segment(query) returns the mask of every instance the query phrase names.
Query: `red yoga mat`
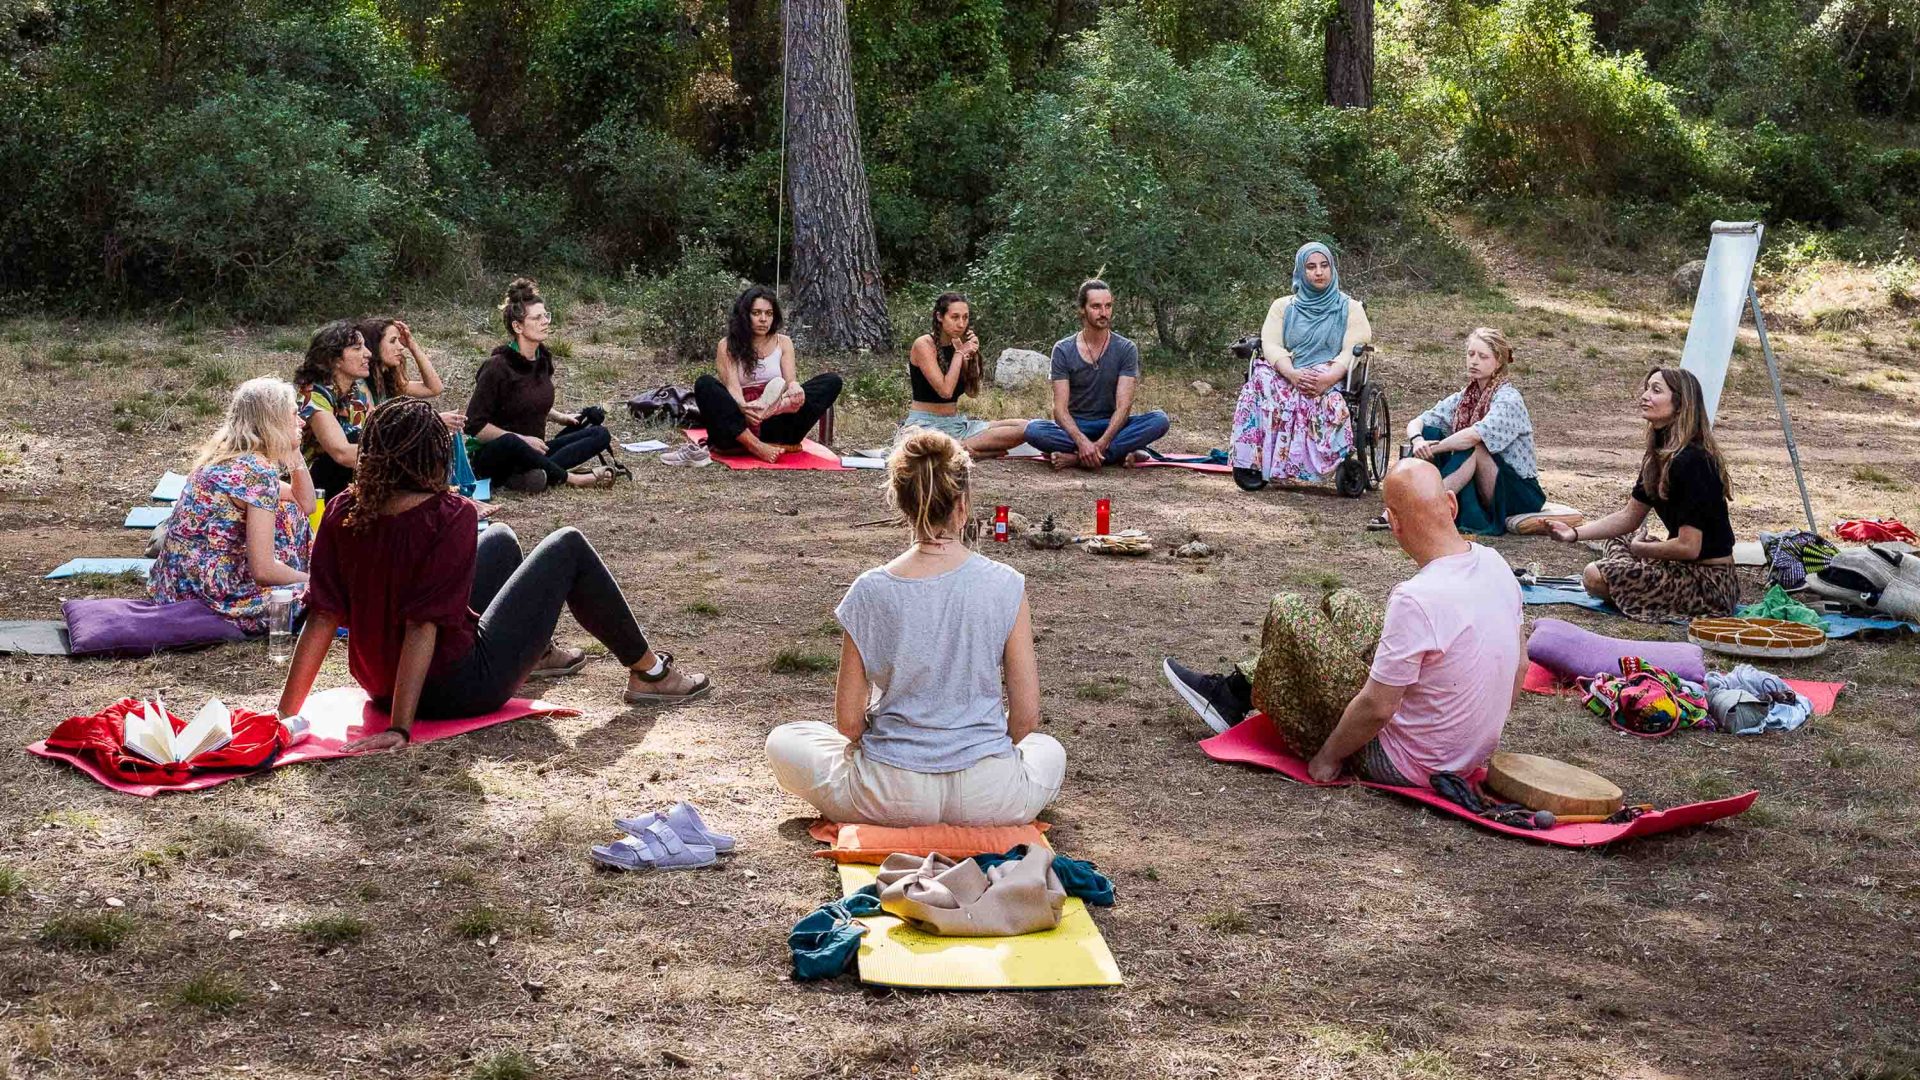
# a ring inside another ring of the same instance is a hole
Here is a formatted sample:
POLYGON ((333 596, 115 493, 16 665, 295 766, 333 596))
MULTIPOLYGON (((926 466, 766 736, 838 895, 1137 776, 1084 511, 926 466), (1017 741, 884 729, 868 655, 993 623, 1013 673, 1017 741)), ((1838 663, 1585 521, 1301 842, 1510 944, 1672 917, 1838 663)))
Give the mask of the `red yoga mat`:
MULTIPOLYGON (((801 451, 785 452, 771 464, 746 454, 726 454, 711 450, 714 461, 736 470, 801 470, 848 471, 833 451, 811 439, 804 439, 801 451)), ((704 442, 707 436, 705 429, 689 428, 684 431, 687 437, 696 442, 704 442)))
MULTIPOLYGON (((373 706, 364 691, 354 685, 330 690, 311 696, 301 714, 311 720, 337 723, 344 719, 348 727, 345 741, 309 737, 281 754, 269 767, 276 768, 298 763, 353 756, 341 749, 344 743, 386 729, 391 719, 373 706)), ((514 698, 498 710, 485 716, 442 721, 418 720, 410 731, 412 743, 434 742, 531 715, 574 716, 580 711, 542 701, 514 698)), ((27 752, 45 758, 67 762, 108 787, 127 794, 148 797, 167 792, 203 790, 260 770, 223 771, 197 774, 181 785, 131 784, 102 772, 91 759, 61 750, 49 749, 43 740, 27 747, 27 752)))
MULTIPOLYGON (((1828 715, 1834 710, 1839 695, 1845 689, 1846 683, 1784 679, 1787 685, 1811 701, 1814 716, 1828 715)), ((1567 692, 1572 688, 1571 680, 1563 681, 1550 670, 1539 664, 1530 662, 1522 688, 1527 691, 1539 694, 1555 694, 1567 692)))
POLYGON ((1557 825, 1547 830, 1520 829, 1480 817, 1431 790, 1393 786, 1345 778, 1327 784, 1310 779, 1306 762, 1285 751, 1268 717, 1257 712, 1224 733, 1200 742, 1203 752, 1218 761, 1243 763, 1271 769, 1294 781, 1313 786, 1343 786, 1355 783, 1396 794, 1503 834, 1561 846, 1579 848, 1598 846, 1635 837, 1657 834, 1737 815, 1748 809, 1758 797, 1757 790, 1719 800, 1684 805, 1647 813, 1627 824, 1579 823, 1557 825))

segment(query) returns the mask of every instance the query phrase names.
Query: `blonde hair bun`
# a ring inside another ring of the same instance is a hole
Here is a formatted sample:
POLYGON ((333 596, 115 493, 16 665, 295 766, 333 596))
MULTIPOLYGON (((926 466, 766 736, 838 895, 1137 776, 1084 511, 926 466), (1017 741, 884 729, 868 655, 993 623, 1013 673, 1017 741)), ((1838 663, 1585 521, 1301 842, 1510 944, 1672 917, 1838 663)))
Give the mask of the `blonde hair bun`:
POLYGON ((887 488, 888 501, 905 516, 917 540, 930 539, 951 520, 968 494, 971 457, 960 443, 944 432, 919 427, 900 437, 887 460, 888 477, 887 488))

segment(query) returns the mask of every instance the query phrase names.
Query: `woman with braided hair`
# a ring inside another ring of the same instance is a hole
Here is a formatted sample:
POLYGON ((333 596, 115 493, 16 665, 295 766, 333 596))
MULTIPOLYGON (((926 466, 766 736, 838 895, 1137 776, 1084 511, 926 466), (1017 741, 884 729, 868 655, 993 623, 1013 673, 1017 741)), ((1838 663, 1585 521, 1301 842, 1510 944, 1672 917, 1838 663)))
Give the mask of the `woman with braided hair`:
POLYGON ((475 505, 445 487, 452 437, 429 401, 399 397, 374 409, 361 436, 356 484, 328 504, 313 554, 308 616, 279 703, 280 716, 294 715, 303 706, 340 625, 349 627, 349 670, 374 701, 391 715, 390 729, 349 744, 349 751, 384 750, 405 743, 415 718, 446 719, 484 715, 499 708, 544 659, 574 670, 586 659, 577 649, 556 654, 551 638, 563 605, 629 669, 627 703, 690 701, 711 689, 706 675, 679 671, 669 653, 653 651, 613 577, 585 536, 570 527, 553 532, 523 558, 515 534, 505 525, 493 524, 478 539, 475 505))

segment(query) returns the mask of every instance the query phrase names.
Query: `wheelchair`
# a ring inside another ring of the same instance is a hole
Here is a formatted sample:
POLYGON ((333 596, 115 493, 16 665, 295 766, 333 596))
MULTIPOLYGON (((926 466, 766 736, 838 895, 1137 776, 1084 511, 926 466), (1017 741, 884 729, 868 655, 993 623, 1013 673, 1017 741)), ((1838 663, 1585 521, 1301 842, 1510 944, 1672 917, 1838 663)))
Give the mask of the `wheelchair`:
MULTIPOLYGON (((1371 357, 1375 349, 1364 342, 1353 347, 1353 360, 1339 389, 1347 403, 1354 450, 1335 470, 1335 488, 1343 497, 1357 497, 1380 485, 1391 465, 1394 442, 1390 405, 1383 391, 1370 381, 1371 357)), ((1261 335, 1252 333, 1231 345, 1232 354, 1247 362, 1248 379, 1252 376, 1254 363, 1262 357, 1261 335)), ((1233 469, 1234 482, 1245 492, 1262 490, 1268 482, 1258 469, 1233 469)))

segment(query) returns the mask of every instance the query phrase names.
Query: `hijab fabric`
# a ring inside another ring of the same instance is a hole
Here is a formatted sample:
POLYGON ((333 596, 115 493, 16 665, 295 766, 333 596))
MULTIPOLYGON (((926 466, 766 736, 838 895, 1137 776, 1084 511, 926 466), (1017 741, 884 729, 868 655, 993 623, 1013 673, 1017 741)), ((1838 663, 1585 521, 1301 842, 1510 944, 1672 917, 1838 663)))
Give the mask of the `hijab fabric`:
POLYGON ((1321 366, 1336 358, 1342 347, 1346 333, 1350 297, 1340 290, 1339 272, 1328 247, 1320 242, 1308 242, 1296 252, 1292 279, 1293 297, 1283 320, 1283 340, 1295 369, 1321 366), (1327 258, 1333 274, 1326 288, 1316 291, 1306 279, 1305 270, 1308 257, 1316 252, 1327 258))

